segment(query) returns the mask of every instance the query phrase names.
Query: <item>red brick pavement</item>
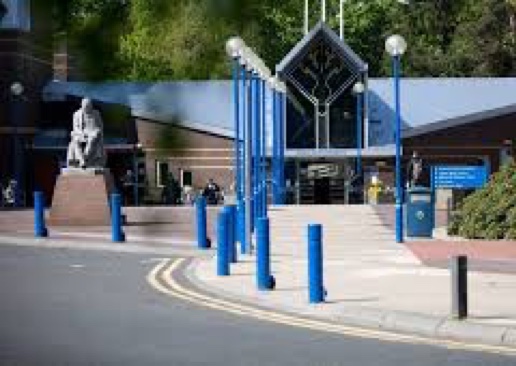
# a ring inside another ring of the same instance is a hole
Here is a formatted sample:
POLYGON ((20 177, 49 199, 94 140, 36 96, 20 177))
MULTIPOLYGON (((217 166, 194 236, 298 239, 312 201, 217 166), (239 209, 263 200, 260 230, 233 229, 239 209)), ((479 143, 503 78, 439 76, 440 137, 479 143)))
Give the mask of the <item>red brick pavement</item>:
POLYGON ((470 268, 478 271, 508 273, 516 274, 516 241, 479 241, 475 240, 467 241, 452 241, 430 240, 428 241, 407 241, 406 245, 420 261, 426 265, 444 268, 448 268, 451 256, 463 255, 467 256, 470 268))
MULTIPOLYGON (((140 208, 123 208, 123 213, 127 214, 128 224, 124 226, 124 230, 128 236, 133 235, 141 237, 146 237, 194 240, 196 235, 195 222, 195 209, 192 207, 172 207, 168 207, 140 208)), ((29 209, 25 210, 0 210, 0 235, 32 235, 34 231, 33 224, 33 211, 29 209)), ((81 239, 81 234, 85 233, 102 234, 108 235, 111 230, 109 226, 72 227, 48 225, 51 234, 54 229, 61 232, 66 232, 67 236, 74 237, 73 232, 79 233, 76 238, 81 239)), ((207 230, 210 237, 215 241, 215 226, 217 213, 220 207, 214 207, 210 206, 207 211, 207 217, 208 221, 207 230)))
POLYGON ((516 241, 449 241, 433 240, 431 241, 425 241, 409 242, 406 244, 412 251, 416 255, 423 260, 440 260, 447 259, 451 256, 458 255, 466 255, 471 259, 494 260, 516 260, 516 241))

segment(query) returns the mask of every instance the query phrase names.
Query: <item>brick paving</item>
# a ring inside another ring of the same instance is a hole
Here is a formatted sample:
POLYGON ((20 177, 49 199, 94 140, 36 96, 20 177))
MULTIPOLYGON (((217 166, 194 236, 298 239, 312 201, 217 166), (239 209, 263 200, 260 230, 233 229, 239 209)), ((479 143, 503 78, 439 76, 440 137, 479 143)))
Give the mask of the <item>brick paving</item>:
MULTIPOLYGON (((135 236, 153 239, 188 240, 195 241, 195 208, 190 206, 156 206, 154 207, 123 207, 123 213, 127 215, 127 224, 123 227, 127 237, 135 236)), ((27 236, 33 234, 33 210, 10 210, 0 210, 0 235, 23 235, 27 236)), ((109 239, 111 227, 107 226, 94 226, 76 227, 47 225, 51 235, 81 238, 90 238, 109 239)), ((209 206, 207 214, 208 223, 207 228, 209 237, 215 239, 215 230, 216 216, 220 207, 209 206)))

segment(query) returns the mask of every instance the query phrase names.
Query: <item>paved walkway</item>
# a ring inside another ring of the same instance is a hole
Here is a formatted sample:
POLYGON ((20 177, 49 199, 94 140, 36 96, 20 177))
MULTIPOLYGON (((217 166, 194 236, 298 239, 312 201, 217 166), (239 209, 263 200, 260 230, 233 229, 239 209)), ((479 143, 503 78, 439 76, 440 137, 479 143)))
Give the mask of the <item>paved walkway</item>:
MULTIPOLYGON (((344 321, 372 327, 388 328, 430 335, 443 335, 454 338, 470 338, 489 343, 516 342, 516 276, 508 274, 480 272, 469 273, 470 317, 466 322, 449 321, 450 309, 450 278, 448 270, 424 266, 412 251, 430 258, 437 254, 443 259, 451 244, 439 245, 440 250, 429 249, 434 242, 417 242, 401 245, 393 242, 394 234, 373 208, 366 206, 307 206, 276 208, 271 213, 271 238, 272 270, 277 282, 276 291, 263 292, 256 290, 255 257, 241 256, 238 264, 231 266, 232 275, 228 277, 216 277, 216 259, 198 262, 192 270, 192 278, 201 284, 229 296, 246 299, 257 304, 338 321, 344 321), (325 304, 315 306, 308 304, 307 277, 307 252, 306 227, 307 223, 323 223, 324 259, 324 283, 329 295, 325 304)), ((476 245, 467 243, 462 249, 476 245)), ((456 250, 459 243, 454 243, 456 250)))
MULTIPOLYGON (((71 248, 131 252, 154 253, 160 255, 183 255, 187 256, 196 255, 206 256, 212 254, 196 252, 195 231, 195 213, 192 207, 176 206, 158 206, 154 207, 124 207, 123 212, 127 217, 127 223, 123 229, 126 235, 126 242, 117 244, 111 242, 111 230, 110 226, 83 227, 49 226, 49 238, 43 239, 34 239, 33 210, 0 210, 0 244, 34 245, 43 247, 62 248, 71 248)), ((210 206, 207 213, 208 223, 208 233, 210 237, 214 237, 215 218, 219 208, 210 206)))

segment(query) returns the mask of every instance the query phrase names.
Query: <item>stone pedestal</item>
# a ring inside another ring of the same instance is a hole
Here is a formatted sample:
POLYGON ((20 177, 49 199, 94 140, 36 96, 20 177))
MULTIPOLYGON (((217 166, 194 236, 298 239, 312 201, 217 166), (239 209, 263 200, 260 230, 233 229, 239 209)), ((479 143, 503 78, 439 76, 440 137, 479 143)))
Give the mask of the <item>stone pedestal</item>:
POLYGON ((52 206, 50 210, 48 224, 52 226, 106 226, 110 225, 109 193, 113 193, 114 187, 113 177, 108 169, 103 169, 93 168, 89 169, 65 168, 57 180, 53 196, 52 206))

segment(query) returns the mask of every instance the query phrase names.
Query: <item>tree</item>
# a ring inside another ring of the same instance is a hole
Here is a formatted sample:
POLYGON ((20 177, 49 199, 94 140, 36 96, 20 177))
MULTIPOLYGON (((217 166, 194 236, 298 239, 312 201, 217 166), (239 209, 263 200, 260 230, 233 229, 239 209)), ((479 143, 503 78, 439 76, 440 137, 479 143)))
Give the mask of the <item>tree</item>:
POLYGON ((127 2, 123 0, 54 0, 54 17, 56 25, 57 40, 66 39, 68 46, 76 61, 82 75, 88 80, 102 80, 113 77, 119 70, 118 61, 115 56, 119 46, 119 38, 124 31, 124 27, 127 15, 127 2))
MULTIPOLYGON (((56 16, 59 30, 65 32, 88 79, 160 80, 179 79, 203 79, 226 78, 230 76, 230 65, 224 51, 224 43, 230 36, 239 35, 261 56, 272 70, 303 36, 303 2, 298 0, 55 0, 56 4, 56 16)), ((515 74, 516 36, 516 0, 411 0, 409 7, 394 0, 346 0, 345 5, 345 40, 369 66, 371 77, 390 75, 390 61, 384 50, 384 41, 390 34, 399 33, 407 39, 409 47, 404 59, 404 74, 408 76, 503 76, 515 74)), ((339 0, 327 0, 328 15, 327 22, 333 29, 338 30, 339 0)), ((310 1, 310 26, 314 25, 320 18, 319 3, 310 1)))
POLYGON ((461 21, 457 28, 457 32, 452 47, 455 52, 453 56, 454 70, 462 75, 475 76, 505 76, 514 75, 516 71, 514 34, 511 29, 511 14, 514 14, 509 3, 505 1, 491 0, 468 0, 468 6, 461 15, 461 21))

